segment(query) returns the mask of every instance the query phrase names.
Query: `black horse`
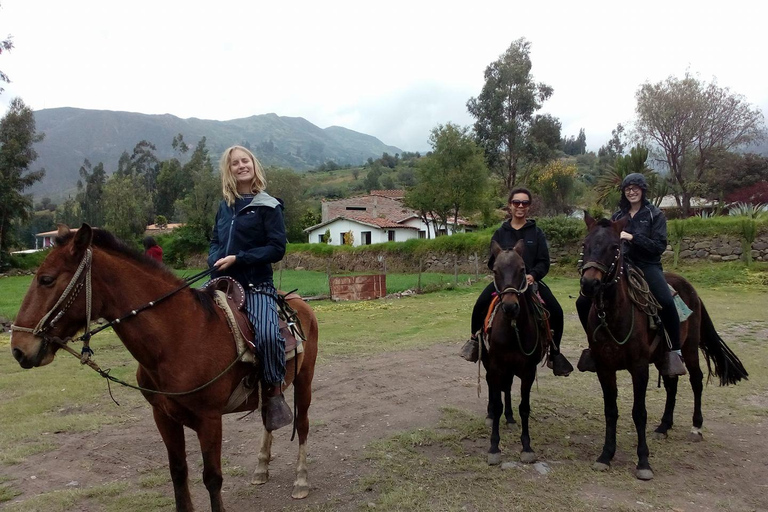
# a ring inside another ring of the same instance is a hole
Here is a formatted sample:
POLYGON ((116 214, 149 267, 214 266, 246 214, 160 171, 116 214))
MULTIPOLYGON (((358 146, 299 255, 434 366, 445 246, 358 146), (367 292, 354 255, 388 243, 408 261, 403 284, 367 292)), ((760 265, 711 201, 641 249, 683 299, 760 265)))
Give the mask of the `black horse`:
POLYGON ((504 250, 494 241, 490 247, 495 258, 494 269, 494 281, 498 295, 498 305, 494 311, 488 341, 489 349, 482 351, 481 358, 486 371, 486 378, 489 389, 489 408, 492 420, 491 444, 487 462, 492 465, 501 463, 499 424, 502 413, 502 392, 507 392, 507 403, 513 378, 517 376, 521 383, 521 398, 518 410, 521 424, 522 462, 531 463, 537 459, 531 447, 529 433, 530 391, 536 376, 537 366, 545 356, 549 340, 544 327, 537 319, 537 311, 541 311, 532 289, 528 286, 523 258, 524 241, 520 240, 512 250, 504 250))
MULTIPOLYGON (((638 436, 636 476, 643 481, 653 478, 645 432, 647 420, 645 400, 649 376, 649 364, 654 362, 658 366, 664 362, 665 342, 658 342, 657 332, 649 326, 648 317, 630 296, 630 287, 620 242, 620 234, 626 224, 626 218, 615 222, 604 219, 597 221, 585 213, 588 231, 584 244, 583 266, 580 284, 582 295, 593 299, 587 329, 589 345, 603 393, 606 429, 605 440, 602 452, 593 466, 597 470, 608 470, 616 449, 616 428, 618 415, 616 371, 627 370, 632 376, 634 399, 632 414, 638 436)), ((748 376, 742 364, 717 333, 704 305, 692 285, 679 275, 665 273, 668 282, 677 292, 693 313, 681 325, 682 353, 694 395, 693 427, 690 436, 693 441, 702 441, 701 429, 703 422, 701 403, 703 373, 699 366, 699 348, 705 356, 709 375, 719 376, 721 385, 734 384, 748 376)), ((663 437, 672 426, 678 380, 678 376, 663 376, 667 397, 663 417, 655 432, 663 437)))

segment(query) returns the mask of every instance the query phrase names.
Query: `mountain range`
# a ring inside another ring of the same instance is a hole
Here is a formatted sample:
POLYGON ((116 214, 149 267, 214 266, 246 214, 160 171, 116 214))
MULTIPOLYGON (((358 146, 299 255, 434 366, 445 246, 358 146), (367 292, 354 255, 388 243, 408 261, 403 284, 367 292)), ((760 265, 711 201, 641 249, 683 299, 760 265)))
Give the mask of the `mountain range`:
POLYGON ((44 139, 34 146, 39 158, 32 165, 31 170, 46 169, 45 178, 27 190, 37 197, 49 196, 54 202, 75 194, 80 168, 86 158, 94 165, 102 162, 109 175, 116 170, 119 158, 124 151, 130 154, 138 142, 145 140, 155 145, 157 159, 163 160, 179 156, 170 145, 174 137, 181 133, 190 150, 186 159, 202 137, 206 137, 206 146, 216 168, 219 156, 226 148, 234 144, 244 145, 252 150, 265 166, 277 166, 301 172, 318 166, 331 160, 340 165, 360 165, 370 157, 377 158, 385 152, 392 154, 403 153, 401 149, 385 144, 375 137, 341 127, 333 126, 323 129, 300 117, 284 117, 271 113, 226 121, 206 120, 194 118, 184 119, 168 114, 156 115, 114 111, 81 109, 65 107, 34 111, 37 132, 45 134, 44 139))

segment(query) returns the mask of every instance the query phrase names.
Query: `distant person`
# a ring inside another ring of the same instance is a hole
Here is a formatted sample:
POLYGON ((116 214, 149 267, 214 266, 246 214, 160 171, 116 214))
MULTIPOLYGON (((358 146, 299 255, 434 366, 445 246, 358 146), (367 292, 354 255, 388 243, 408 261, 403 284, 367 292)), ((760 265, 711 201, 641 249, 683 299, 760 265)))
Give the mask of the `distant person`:
POLYGON ((293 415, 283 396, 282 387, 285 374, 285 341, 279 330, 277 306, 277 292, 273 284, 272 264, 281 261, 286 251, 286 233, 282 202, 266 193, 266 181, 262 165, 249 150, 240 146, 232 146, 223 153, 219 166, 224 199, 219 204, 209 249, 208 266, 217 268, 214 277, 226 275, 236 279, 246 290, 246 310, 255 332, 255 352, 261 364, 266 430, 271 431, 292 423, 293 415))
POLYGON ((145 254, 151 258, 157 261, 162 263, 163 259, 163 251, 161 247, 157 244, 154 238, 150 236, 146 236, 143 240, 143 245, 145 249, 145 254))
MULTIPOLYGON (((559 303, 550 289, 542 280, 548 273, 550 266, 550 259, 545 233, 536 225, 535 220, 527 218, 532 201, 531 192, 525 188, 515 188, 510 193, 508 199, 508 209, 510 216, 495 232, 492 237, 504 250, 511 250, 520 239, 525 241, 525 249, 523 254, 527 283, 536 290, 549 314, 549 322, 553 332, 553 338, 549 348, 549 366, 557 376, 567 376, 574 370, 567 358, 561 354, 560 347, 564 324, 564 313, 559 303)), ((471 318, 471 336, 462 349, 460 355, 469 362, 477 362, 479 355, 479 335, 483 327, 483 323, 493 298, 496 293, 495 282, 491 282, 481 293, 474 306, 471 318)), ((495 259, 491 253, 488 263, 489 269, 493 270, 495 259)))

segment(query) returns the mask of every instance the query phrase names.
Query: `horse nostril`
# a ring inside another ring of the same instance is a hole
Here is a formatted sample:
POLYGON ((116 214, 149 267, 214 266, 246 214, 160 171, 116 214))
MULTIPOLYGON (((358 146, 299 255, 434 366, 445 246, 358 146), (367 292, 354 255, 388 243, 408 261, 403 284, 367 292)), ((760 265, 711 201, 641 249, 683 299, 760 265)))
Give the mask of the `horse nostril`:
POLYGON ((19 349, 18 348, 14 348, 13 347, 12 352, 13 357, 18 361, 16 362, 21 362, 24 357, 24 353, 19 349))

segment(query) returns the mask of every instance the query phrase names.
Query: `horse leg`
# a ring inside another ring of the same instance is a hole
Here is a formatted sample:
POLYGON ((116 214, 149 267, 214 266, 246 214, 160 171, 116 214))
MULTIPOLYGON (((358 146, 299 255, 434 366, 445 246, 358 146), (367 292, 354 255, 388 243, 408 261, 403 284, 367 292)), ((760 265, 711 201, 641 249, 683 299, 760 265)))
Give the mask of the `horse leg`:
POLYGON ((649 450, 646 437, 647 416, 646 403, 646 393, 649 376, 649 367, 646 363, 633 368, 631 372, 633 384, 633 393, 634 399, 633 403, 632 416, 636 429, 638 441, 637 448, 638 463, 636 467, 636 477, 641 480, 649 480, 653 478, 653 472, 648 461, 649 455, 649 450))
POLYGON ((221 495, 221 491, 223 480, 221 465, 222 427, 221 415, 211 418, 204 418, 199 421, 196 430, 201 449, 203 460, 203 481, 205 486, 209 493, 212 512, 224 512, 224 507, 221 495))
POLYGON ((156 425, 166 447, 169 461, 169 468, 174 489, 174 493, 177 512, 194 511, 188 485, 188 467, 186 459, 185 440, 183 426, 169 417, 157 407, 153 407, 153 414, 156 425))
POLYGON ((501 391, 500 386, 489 384, 489 404, 492 410, 492 423, 491 444, 488 456, 488 465, 498 465, 501 461, 501 453, 499 447, 500 438, 499 427, 500 418, 502 413, 502 404, 501 391))
POLYGON ((311 385, 312 373, 301 372, 294 384, 296 408, 296 429, 299 440, 299 449, 296 468, 296 478, 293 485, 292 498, 297 499, 302 499, 307 497, 310 491, 310 486, 308 480, 307 451, 307 441, 309 429, 309 424, 308 411, 311 401, 311 385))
POLYGON ((698 351, 696 351, 690 362, 686 359, 686 364, 694 397, 694 409, 692 421, 692 428, 688 437, 691 442, 699 442, 703 440, 703 436, 701 430, 703 423, 703 417, 701 407, 702 402, 703 380, 703 373, 700 367, 698 357, 698 351))
POLYGON ((604 445, 601 454, 591 468, 600 471, 604 471, 609 469, 616 450, 616 429, 618 417, 616 371, 598 369, 597 373, 603 394, 605 423, 606 427, 604 445))
POLYGON ((535 365, 525 373, 521 378, 521 398, 519 406, 519 414, 521 421, 522 430, 520 439, 523 447, 520 458, 522 463, 532 463, 536 461, 536 456, 530 445, 529 425, 530 407, 530 392, 535 378, 536 366, 535 365))
POLYGON ((254 473, 253 479, 251 483, 255 485, 261 485, 266 483, 269 478, 269 463, 271 459, 271 449, 273 438, 272 432, 267 431, 264 427, 262 435, 262 441, 258 456, 258 463, 257 468, 254 473))
POLYGON ((508 428, 517 423, 514 417, 514 412, 511 403, 511 390, 513 378, 511 378, 509 387, 505 390, 504 401, 504 414, 506 422, 508 428))
POLYGON ((678 386, 678 377, 662 375, 663 380, 666 393, 666 400, 664 412, 660 423, 657 427, 654 432, 657 438, 667 438, 667 431, 673 427, 673 417, 676 404, 676 398, 678 386))

